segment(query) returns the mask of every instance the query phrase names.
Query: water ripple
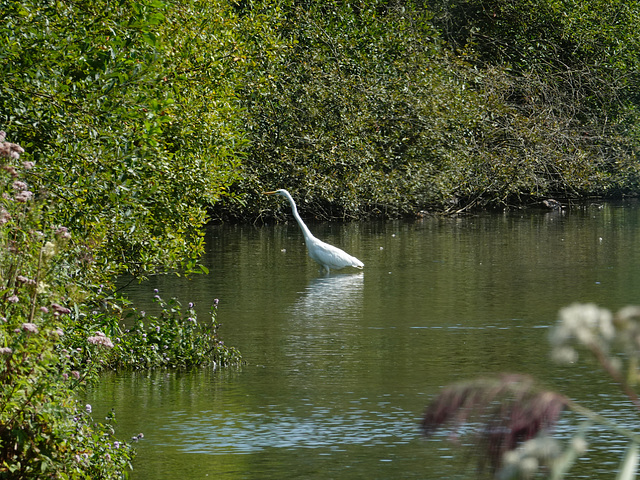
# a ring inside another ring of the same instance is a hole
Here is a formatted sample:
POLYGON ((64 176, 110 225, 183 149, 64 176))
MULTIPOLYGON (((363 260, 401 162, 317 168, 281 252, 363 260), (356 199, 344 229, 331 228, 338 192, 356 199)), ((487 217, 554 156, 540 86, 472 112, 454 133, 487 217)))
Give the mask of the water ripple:
POLYGON ((309 414, 303 416, 291 411, 280 412, 277 408, 270 407, 264 412, 235 413, 231 412, 201 412, 196 416, 187 417, 184 413, 176 412, 161 430, 171 431, 171 444, 179 446, 184 452, 209 454, 252 453, 269 448, 281 448, 285 449, 304 448, 313 449, 322 448, 338 452, 350 445, 402 445, 419 438, 417 420, 412 413, 385 405, 380 405, 389 408, 384 411, 367 411, 359 406, 344 413, 332 413, 332 407, 314 407, 309 414))

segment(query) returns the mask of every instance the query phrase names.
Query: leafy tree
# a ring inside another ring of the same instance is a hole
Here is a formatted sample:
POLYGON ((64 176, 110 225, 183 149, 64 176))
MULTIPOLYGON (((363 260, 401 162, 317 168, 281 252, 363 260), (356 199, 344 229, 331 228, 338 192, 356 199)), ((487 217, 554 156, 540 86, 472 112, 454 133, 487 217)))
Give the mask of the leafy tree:
POLYGON ((243 135, 234 119, 239 109, 224 75, 234 69, 229 26, 223 22, 202 23, 226 15, 224 3, 192 2, 169 4, 159 0, 78 2, 3 1, 0 5, 0 58, 0 121, 33 155, 37 165, 31 175, 39 196, 52 198, 53 215, 79 235, 91 239, 87 253, 95 263, 95 271, 113 273, 127 271, 142 275, 160 268, 191 267, 202 249, 201 225, 206 221, 206 207, 224 195, 243 147, 243 135))
MULTIPOLYGON (((249 77, 237 93, 245 106, 247 133, 252 144, 231 191, 246 194, 245 204, 218 203, 213 215, 247 218, 281 216, 259 191, 287 186, 299 200, 301 213, 318 218, 413 215, 419 210, 458 211, 473 207, 520 205, 552 195, 575 197, 597 194, 611 195, 634 191, 639 171, 633 155, 637 148, 631 78, 597 66, 603 64, 602 45, 587 40, 607 26, 591 14, 591 23, 571 32, 570 22, 579 18, 577 11, 569 20, 560 14, 563 5, 553 1, 489 2, 471 0, 459 2, 389 2, 348 3, 244 2, 238 4, 249 77), (272 22, 265 27, 263 16, 268 15, 272 22), (567 34, 556 33, 559 24, 567 34), (599 83, 609 84, 605 89, 596 88, 599 83)), ((617 32, 632 33, 635 7, 631 6, 617 32)), ((634 71, 633 47, 621 55, 631 75, 634 71)))

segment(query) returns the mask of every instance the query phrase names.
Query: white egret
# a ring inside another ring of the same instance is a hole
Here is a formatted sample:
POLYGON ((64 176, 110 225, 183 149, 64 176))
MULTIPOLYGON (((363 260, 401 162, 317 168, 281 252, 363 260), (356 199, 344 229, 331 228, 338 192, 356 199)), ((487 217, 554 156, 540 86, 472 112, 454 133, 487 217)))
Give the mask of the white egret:
POLYGON ((270 195, 279 195, 287 198, 291 206, 293 215, 300 227, 302 231, 309 256, 324 268, 327 273, 332 269, 341 269, 345 267, 353 267, 361 269, 365 266, 361 261, 338 248, 322 241, 314 237, 299 215, 297 210, 296 203, 287 190, 283 189, 264 193, 270 195))

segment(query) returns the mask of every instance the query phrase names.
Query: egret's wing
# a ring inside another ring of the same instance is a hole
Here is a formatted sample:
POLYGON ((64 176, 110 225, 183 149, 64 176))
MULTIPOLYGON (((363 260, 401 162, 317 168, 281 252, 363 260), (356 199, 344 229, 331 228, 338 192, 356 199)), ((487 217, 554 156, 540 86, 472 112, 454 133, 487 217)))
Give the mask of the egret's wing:
POLYGON ((363 268, 364 264, 359 260, 340 249, 332 245, 326 243, 314 238, 314 243, 307 245, 310 257, 320 264, 327 267, 335 269, 340 269, 349 266, 359 268, 363 268))

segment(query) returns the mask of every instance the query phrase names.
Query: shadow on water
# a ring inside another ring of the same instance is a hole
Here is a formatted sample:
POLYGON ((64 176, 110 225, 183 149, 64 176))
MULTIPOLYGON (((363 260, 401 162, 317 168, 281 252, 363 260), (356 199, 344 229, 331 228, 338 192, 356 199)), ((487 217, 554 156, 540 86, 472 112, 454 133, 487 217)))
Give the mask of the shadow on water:
MULTIPOLYGON (((192 279, 161 277, 127 288, 128 296, 145 309, 156 287, 163 297, 175 296, 185 303, 194 302, 204 316, 215 297, 220 299, 218 314, 223 340, 243 352, 246 366, 216 371, 129 373, 107 375, 87 396, 97 415, 115 407, 122 437, 144 432, 132 479, 215 478, 224 479, 255 478, 381 479, 386 478, 469 478, 469 463, 441 437, 424 441, 418 430, 419 417, 429 398, 445 384, 487 373, 510 371, 528 374, 633 428, 637 417, 610 382, 591 364, 583 361, 570 368, 561 368, 549 361, 547 335, 559 309, 575 301, 592 301, 613 309, 640 302, 640 208, 600 205, 556 213, 513 213, 406 221, 311 225, 315 235, 363 259, 365 271, 346 271, 324 276, 308 257, 296 224, 271 227, 217 226, 208 230, 205 263, 211 274, 192 279)), ((582 467, 575 470, 573 478, 613 475, 622 445, 612 432, 598 431, 582 467)), ((568 438, 576 420, 569 415, 560 426, 559 435, 568 438)))

